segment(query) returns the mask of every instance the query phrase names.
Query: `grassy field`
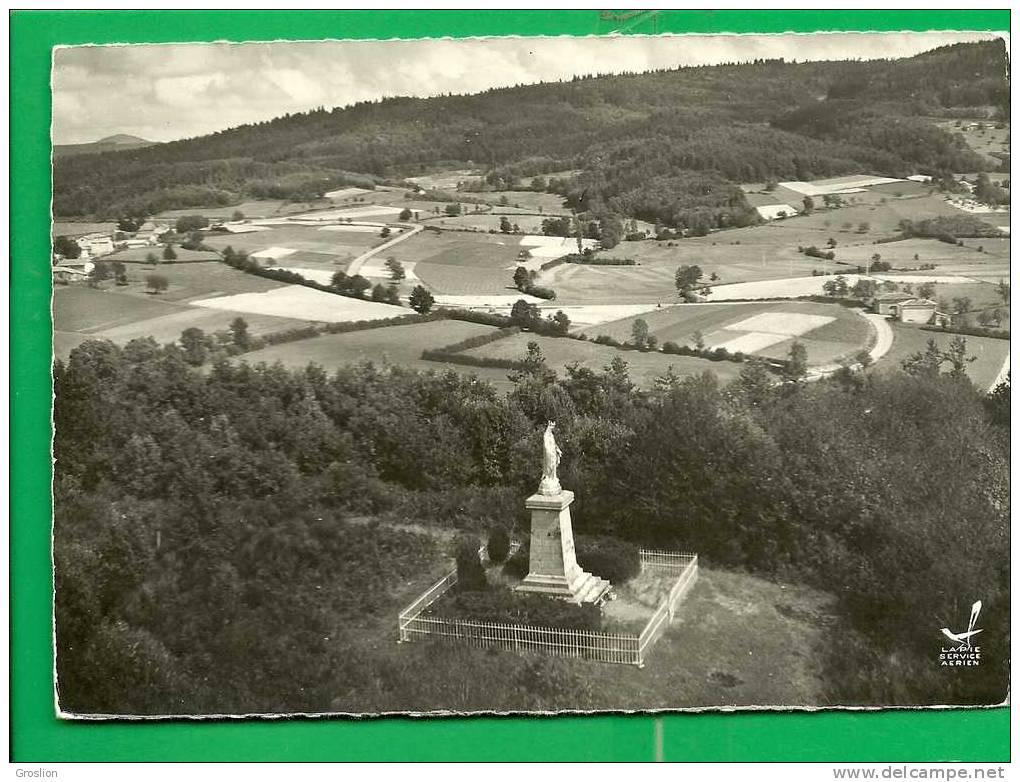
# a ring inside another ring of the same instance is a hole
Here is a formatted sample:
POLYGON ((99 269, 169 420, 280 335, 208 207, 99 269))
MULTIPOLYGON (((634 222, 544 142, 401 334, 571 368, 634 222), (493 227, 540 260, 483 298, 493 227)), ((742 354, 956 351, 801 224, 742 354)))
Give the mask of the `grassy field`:
POLYGON ((512 214, 472 213, 453 218, 447 217, 429 220, 427 224, 439 226, 443 228, 452 228, 476 230, 481 233, 487 233, 491 231, 500 231, 500 217, 505 216, 512 225, 517 224, 524 233, 535 233, 540 234, 542 221, 547 218, 540 215, 512 214))
MULTIPOLYGON (((965 336, 969 355, 975 356, 976 360, 968 365, 967 373, 975 386, 986 391, 998 376, 1004 361, 1009 354, 1010 341, 983 337, 965 336)), ((946 348, 955 335, 926 331, 911 325, 890 321, 894 334, 893 348, 877 363, 873 371, 884 371, 899 370, 903 360, 916 353, 924 350, 929 339, 934 338, 941 348, 946 348)))
POLYGON ((113 222, 87 222, 65 221, 55 221, 52 225, 52 234, 54 237, 63 235, 75 237, 90 233, 111 233, 116 229, 117 224, 113 222))
POLYGON ((106 327, 175 313, 180 309, 172 304, 154 297, 145 298, 125 294, 115 290, 104 290, 75 285, 55 287, 53 294, 53 324, 55 330, 71 332, 89 332, 106 327))
MULTIPOLYGON (((280 283, 243 272, 219 261, 187 264, 161 263, 157 265, 131 266, 127 267, 128 286, 114 288, 119 293, 162 301, 181 302, 213 296, 263 292, 282 287, 280 283), (154 274, 165 277, 169 284, 168 290, 155 296, 148 292, 146 278, 154 274)), ((106 286, 112 288, 112 283, 106 282, 106 286)))
MULTIPOLYGON (((865 320, 852 311, 840 306, 809 302, 791 302, 774 302, 692 305, 682 305, 655 310, 640 316, 648 323, 650 332, 659 339, 660 344, 667 341, 694 346, 693 334, 697 331, 701 332, 707 346, 712 347, 723 343, 741 334, 728 327, 752 317, 766 313, 790 313, 800 315, 831 317, 833 321, 801 334, 797 339, 808 349, 808 360, 813 365, 828 364, 841 357, 867 346, 872 336, 872 329, 865 320)), ((591 335, 603 333, 620 340, 630 340, 633 322, 637 319, 632 317, 588 329, 591 335)), ((772 358, 786 358, 793 340, 786 339, 756 351, 757 355, 772 358)))
POLYGON ((239 211, 247 218, 261 218, 274 217, 299 213, 317 209, 330 208, 333 204, 327 199, 311 202, 293 202, 271 199, 246 201, 234 206, 216 207, 203 207, 169 210, 160 213, 155 217, 167 219, 184 216, 199 215, 211 218, 223 218, 230 219, 235 212, 239 211))
POLYGON ((678 299, 674 281, 676 266, 594 266, 575 264, 562 264, 540 275, 540 283, 557 291, 557 302, 565 304, 580 304, 653 303, 672 304, 678 299))
POLYGON ((57 357, 66 358, 72 349, 87 339, 109 339, 122 345, 136 338, 151 337, 162 343, 176 341, 184 329, 198 327, 209 333, 226 329, 236 317, 242 316, 248 324, 250 333, 257 336, 305 325, 304 321, 289 318, 194 307, 148 297, 124 294, 121 289, 96 289, 80 286, 69 286, 55 288, 53 305, 54 319, 54 352, 57 357))
MULTIPOLYGON (((164 246, 148 246, 123 249, 106 256, 102 260, 109 262, 118 261, 136 264, 140 263, 149 264, 149 256, 154 256, 158 264, 171 264, 163 259, 164 246)), ((214 252, 195 250, 189 250, 175 245, 174 251, 177 256, 175 263, 183 263, 213 261, 219 261, 219 254, 214 252)))
POLYGON ((542 212, 547 215, 561 215, 570 214, 569 210, 564 207, 564 198, 558 195, 549 193, 526 190, 524 191, 501 191, 467 194, 482 198, 498 209, 504 206, 509 206, 515 209, 537 212, 542 212), (504 196, 508 204, 501 203, 504 196))
POLYGON ((449 232, 438 232, 426 230, 386 251, 387 256, 391 255, 403 262, 426 262, 432 264, 465 267, 505 269, 515 264, 520 248, 520 237, 479 233, 449 232))
POLYGON ((727 382, 739 373, 741 364, 726 361, 714 362, 703 359, 668 355, 656 352, 622 351, 611 347, 578 340, 545 337, 527 333, 522 333, 467 351, 467 355, 506 359, 521 359, 527 354, 527 343, 534 341, 538 343, 549 366, 564 376, 563 367, 573 362, 599 371, 616 357, 621 357, 628 363, 631 379, 642 388, 651 388, 655 379, 667 373, 670 366, 680 375, 700 374, 707 371, 715 373, 722 382, 727 382))
POLYGON ((504 388, 509 386, 504 370, 455 366, 421 360, 421 352, 428 348, 436 348, 492 332, 494 327, 458 321, 445 320, 402 326, 395 326, 343 334, 329 334, 297 342, 273 346, 249 353, 237 359, 253 364, 260 362, 272 363, 279 361, 289 368, 302 368, 312 361, 331 371, 348 364, 369 361, 394 364, 421 370, 447 371, 451 369, 493 381, 504 388))
POLYGON ((241 234, 210 234, 204 242, 221 251, 228 246, 237 251, 252 253, 272 247, 281 247, 296 251, 293 255, 280 259, 276 265, 293 265, 335 267, 342 268, 359 255, 385 241, 375 232, 330 231, 311 226, 272 226, 270 230, 241 234), (293 258, 308 258, 295 265, 293 258))

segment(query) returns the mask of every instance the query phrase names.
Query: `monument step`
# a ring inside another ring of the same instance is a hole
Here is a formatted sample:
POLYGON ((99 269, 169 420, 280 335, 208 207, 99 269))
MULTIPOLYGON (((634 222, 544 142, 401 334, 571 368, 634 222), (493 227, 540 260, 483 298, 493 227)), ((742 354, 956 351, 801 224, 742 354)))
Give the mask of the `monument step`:
POLYGON ((611 584, 606 580, 591 574, 586 581, 575 593, 579 603, 597 603, 603 601, 611 588, 611 584))

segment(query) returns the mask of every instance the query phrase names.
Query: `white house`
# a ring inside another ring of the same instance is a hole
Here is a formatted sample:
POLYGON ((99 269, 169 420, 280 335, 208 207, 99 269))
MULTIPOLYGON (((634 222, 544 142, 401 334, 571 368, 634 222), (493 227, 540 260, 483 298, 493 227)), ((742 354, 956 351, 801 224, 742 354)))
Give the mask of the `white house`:
POLYGON ((88 234, 81 237, 76 240, 79 247, 84 253, 88 253, 92 257, 96 257, 109 254, 115 252, 115 247, 112 239, 109 235, 93 234, 88 234))

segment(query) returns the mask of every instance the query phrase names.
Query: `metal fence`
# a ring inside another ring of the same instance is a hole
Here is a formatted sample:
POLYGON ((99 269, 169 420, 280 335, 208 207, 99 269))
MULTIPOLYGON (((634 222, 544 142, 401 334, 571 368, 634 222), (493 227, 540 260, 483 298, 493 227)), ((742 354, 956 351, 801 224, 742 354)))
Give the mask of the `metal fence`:
POLYGON ((678 578, 656 610, 640 635, 611 633, 451 619, 423 614, 458 582, 456 571, 449 573, 434 584, 398 615, 400 642, 434 638, 477 647, 493 647, 516 651, 539 651, 560 656, 580 658, 599 662, 643 666, 647 652, 672 620, 677 607, 697 579, 697 555, 687 553, 641 550, 642 569, 653 569, 677 574, 678 578))
POLYGON ((643 662, 645 653, 658 639, 674 618, 676 608, 696 581, 698 573, 698 555, 687 553, 679 553, 649 550, 641 550, 642 568, 652 568, 678 574, 679 576, 667 595, 660 604, 641 633, 639 645, 639 653, 643 662))

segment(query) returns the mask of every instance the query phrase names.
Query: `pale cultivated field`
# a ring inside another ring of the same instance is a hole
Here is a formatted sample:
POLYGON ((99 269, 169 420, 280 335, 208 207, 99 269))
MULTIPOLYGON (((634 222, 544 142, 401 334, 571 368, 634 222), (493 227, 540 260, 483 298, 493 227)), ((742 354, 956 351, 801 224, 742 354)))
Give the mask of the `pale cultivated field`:
POLYGON ((761 301, 763 302, 686 304, 662 307, 602 325, 587 332, 591 336, 605 334, 622 341, 631 339, 633 323, 638 316, 647 323, 650 334, 656 336, 660 344, 671 341, 681 345, 696 346, 695 332, 700 332, 707 347, 725 346, 728 350, 753 353, 772 358, 785 358, 795 337, 807 348, 809 365, 823 365, 867 347, 874 339, 874 328, 855 311, 833 304, 796 301, 761 301), (740 343, 734 341, 746 336, 740 343))
MULTIPOLYGON (((812 295, 824 295, 824 283, 835 278, 831 275, 767 280, 719 285, 712 287, 711 293, 706 297, 711 301, 720 301, 740 299, 776 299, 812 295)), ((870 275, 867 279, 884 280, 900 283, 918 284, 927 282, 960 284, 965 283, 978 284, 978 281, 959 276, 918 273, 907 275, 900 275, 883 273, 870 275)), ((864 275, 852 274, 842 275, 851 287, 860 279, 865 279, 864 275)))
POLYGON ((725 329, 706 335, 706 343, 713 348, 724 348, 731 352, 753 353, 793 337, 800 336, 835 320, 833 317, 786 311, 761 313, 729 325, 725 329))
POLYGON ((536 304, 546 304, 545 300, 522 293, 514 294, 468 295, 434 294, 436 303, 443 306, 490 309, 494 312, 508 312, 517 301, 522 300, 536 304))
POLYGON ((323 226, 318 228, 319 231, 336 232, 367 233, 378 234, 385 225, 384 223, 363 223, 355 224, 346 224, 323 226))
MULTIPOLYGON (((553 259, 577 252, 577 239, 570 237, 566 238, 540 235, 524 235, 519 241, 520 247, 529 251, 534 258, 541 258, 546 260, 553 259)), ((596 240, 582 239, 582 248, 587 249, 596 249, 598 244, 596 240)))
POLYGON ((263 293, 242 294, 199 300, 190 303, 195 306, 246 313, 295 318, 308 321, 339 322, 379 319, 409 314, 409 310, 401 307, 327 293, 299 285, 288 285, 263 293))
POLYGON ((274 268, 284 271, 292 272, 300 275, 306 279, 320 284, 327 285, 331 284, 333 275, 336 274, 334 270, 319 268, 300 267, 288 266, 274 266, 274 268))
POLYGON ((359 219, 365 217, 384 215, 398 215, 402 209, 390 206, 369 204, 369 205, 338 209, 332 209, 308 213, 294 216, 303 221, 322 222, 349 219, 359 219))
POLYGON ((795 181, 779 182, 780 186, 804 196, 818 197, 828 194, 857 193, 868 187, 903 182, 899 179, 862 174, 810 181, 811 182, 795 181))
POLYGON ((348 187, 331 191, 324 194, 324 197, 333 200, 342 200, 360 196, 366 196, 374 191, 356 187, 348 187))

